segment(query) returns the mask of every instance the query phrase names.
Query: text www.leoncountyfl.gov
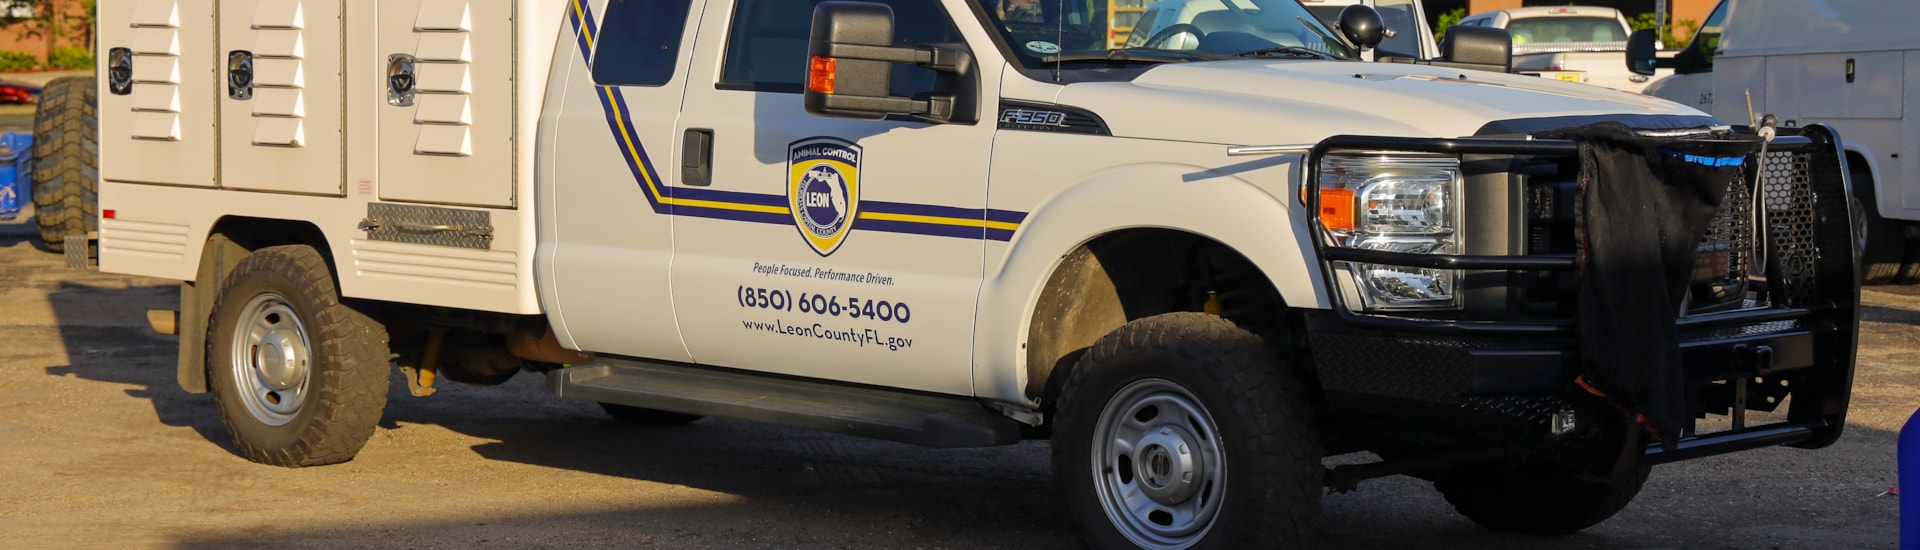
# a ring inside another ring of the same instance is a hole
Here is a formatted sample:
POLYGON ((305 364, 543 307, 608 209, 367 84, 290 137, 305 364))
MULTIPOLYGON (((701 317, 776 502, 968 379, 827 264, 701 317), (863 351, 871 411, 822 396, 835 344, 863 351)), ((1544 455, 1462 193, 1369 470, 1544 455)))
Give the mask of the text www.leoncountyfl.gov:
POLYGON ((876 330, 852 328, 846 330, 830 329, 819 323, 809 325, 785 325, 780 319, 771 322, 749 321, 742 321, 745 329, 806 338, 812 338, 856 345, 863 348, 869 345, 893 351, 911 348, 914 340, 907 338, 883 336, 876 330))

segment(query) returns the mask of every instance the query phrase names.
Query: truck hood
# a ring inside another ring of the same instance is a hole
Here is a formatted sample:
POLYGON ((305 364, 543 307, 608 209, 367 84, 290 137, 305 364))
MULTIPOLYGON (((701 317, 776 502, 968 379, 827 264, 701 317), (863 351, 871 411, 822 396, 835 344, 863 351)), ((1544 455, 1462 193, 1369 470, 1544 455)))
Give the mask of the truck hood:
POLYGON ((1523 119, 1547 119, 1509 127, 1565 127, 1617 117, 1637 128, 1635 120, 1664 119, 1663 127, 1698 126, 1711 122, 1703 113, 1659 98, 1530 76, 1389 63, 1276 60, 1250 60, 1165 64, 1148 69, 1129 82, 1084 82, 1063 87, 1055 100, 1060 104, 1089 110, 1103 118, 1113 136, 1227 144, 1309 144, 1337 134, 1409 137, 1458 137, 1493 132, 1488 124, 1523 119))

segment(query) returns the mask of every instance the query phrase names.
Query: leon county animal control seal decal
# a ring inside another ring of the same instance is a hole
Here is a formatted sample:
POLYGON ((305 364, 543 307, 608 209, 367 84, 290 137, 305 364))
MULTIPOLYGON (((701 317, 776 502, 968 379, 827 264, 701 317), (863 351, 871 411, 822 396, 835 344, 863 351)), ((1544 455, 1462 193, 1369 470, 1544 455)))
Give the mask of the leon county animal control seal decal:
POLYGON ((859 205, 859 172, 861 149, 856 143, 830 137, 812 137, 793 142, 789 147, 788 192, 796 225, 803 239, 821 256, 829 256, 840 246, 852 227, 859 205))

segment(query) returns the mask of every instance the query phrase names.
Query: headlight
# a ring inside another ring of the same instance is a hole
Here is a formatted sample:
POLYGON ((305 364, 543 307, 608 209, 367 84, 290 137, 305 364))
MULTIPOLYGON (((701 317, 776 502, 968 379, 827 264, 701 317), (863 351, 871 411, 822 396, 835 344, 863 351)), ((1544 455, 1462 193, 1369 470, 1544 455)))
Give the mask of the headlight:
MULTIPOLYGON (((1459 254, 1459 213, 1455 200, 1459 195, 1460 174, 1458 158, 1431 156, 1389 156, 1377 155, 1328 155, 1321 160, 1319 173, 1320 219, 1325 232, 1322 236, 1327 246, 1424 254, 1459 254)), ((1455 284, 1459 271, 1341 261, 1332 266, 1352 279, 1365 311, 1460 308, 1455 284)))

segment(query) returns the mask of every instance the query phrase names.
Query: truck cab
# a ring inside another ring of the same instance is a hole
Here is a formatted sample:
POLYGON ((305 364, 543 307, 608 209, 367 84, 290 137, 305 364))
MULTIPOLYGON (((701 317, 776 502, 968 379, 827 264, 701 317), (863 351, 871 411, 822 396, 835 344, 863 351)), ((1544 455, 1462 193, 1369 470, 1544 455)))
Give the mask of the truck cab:
POLYGON ((1661 99, 1507 73, 1511 42, 1502 30, 1462 28, 1437 58, 1362 60, 1387 37, 1375 9, 1346 9, 1335 29, 1292 0, 1194 0, 1157 3, 1180 21, 1115 47, 1099 4, 1000 0, 581 0, 344 2, 335 0, 110 0, 102 3, 102 47, 122 51, 101 74, 100 269, 183 280, 180 310, 155 314, 182 337, 177 375, 184 390, 211 394, 240 454, 269 465, 316 466, 349 461, 372 434, 396 369, 419 398, 449 380, 485 386, 535 372, 558 397, 598 402, 616 419, 655 426, 719 416, 945 447, 990 446, 1048 437, 1070 516, 1092 547, 1237 547, 1308 538, 1323 493, 1389 474, 1430 478, 1465 517, 1494 530, 1570 534, 1619 512, 1656 464, 1775 445, 1821 448, 1840 435, 1849 396, 1858 300, 1838 134, 1827 127, 1750 130, 1661 99), (1365 451, 1383 460, 1327 469, 1322 458, 1365 451), (1612 215, 1649 209, 1670 217, 1629 222, 1612 215))

